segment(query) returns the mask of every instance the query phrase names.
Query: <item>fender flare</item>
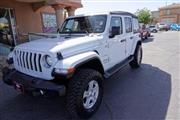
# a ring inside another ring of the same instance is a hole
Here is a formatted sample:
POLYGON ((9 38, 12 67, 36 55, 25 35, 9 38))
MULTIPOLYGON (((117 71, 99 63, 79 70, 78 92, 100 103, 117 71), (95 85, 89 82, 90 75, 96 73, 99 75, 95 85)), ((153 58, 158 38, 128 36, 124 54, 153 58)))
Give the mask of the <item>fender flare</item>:
POLYGON ((102 64, 102 62, 98 54, 96 54, 98 53, 94 51, 90 51, 88 52, 82 53, 66 58, 59 61, 57 63, 54 67, 54 68, 67 69, 72 68, 76 68, 83 64, 84 64, 92 60, 97 59, 101 62, 101 66, 102 64))
POLYGON ((135 45, 134 45, 132 50, 131 55, 134 55, 135 51, 137 47, 137 45, 142 45, 142 41, 140 40, 138 40, 135 45))

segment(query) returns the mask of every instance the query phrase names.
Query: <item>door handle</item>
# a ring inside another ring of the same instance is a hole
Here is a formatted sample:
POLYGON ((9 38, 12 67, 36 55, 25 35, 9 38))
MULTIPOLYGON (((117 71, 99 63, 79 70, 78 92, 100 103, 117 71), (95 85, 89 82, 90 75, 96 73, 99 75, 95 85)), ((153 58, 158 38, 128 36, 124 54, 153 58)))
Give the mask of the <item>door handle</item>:
POLYGON ((119 42, 125 42, 126 40, 127 39, 123 39, 119 42))
POLYGON ((131 39, 135 38, 133 37, 133 36, 129 38, 131 39))

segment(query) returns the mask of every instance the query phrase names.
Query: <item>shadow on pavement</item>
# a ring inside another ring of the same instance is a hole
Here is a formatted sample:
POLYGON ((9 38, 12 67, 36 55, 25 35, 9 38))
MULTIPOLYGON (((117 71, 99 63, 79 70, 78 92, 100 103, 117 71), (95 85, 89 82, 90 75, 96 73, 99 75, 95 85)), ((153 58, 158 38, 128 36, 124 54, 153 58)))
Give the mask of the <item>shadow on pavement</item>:
POLYGON ((146 43, 153 42, 154 38, 153 36, 149 37, 148 38, 148 39, 142 41, 142 43, 146 43))
MULTIPOLYGON (((109 120, 110 119, 127 119, 125 120, 134 119, 165 119, 166 114, 168 107, 169 102, 171 93, 171 75, 163 71, 156 67, 146 64, 142 64, 141 68, 134 70, 130 69, 128 66, 104 82, 105 87, 104 88, 104 96, 102 104, 100 108, 96 114, 91 118, 100 120, 105 119, 109 120)), ((69 118, 65 109, 65 97, 48 98, 34 97, 25 96, 21 95, 18 95, 14 97, 10 97, 4 104, 0 104, 0 119, 5 120, 5 119, 10 120, 56 120, 69 119, 69 118)))
MULTIPOLYGON (((154 66, 147 64, 142 64, 141 68, 134 70, 127 66, 123 71, 120 71, 115 75, 105 82, 105 91, 104 100, 111 110, 112 116, 111 114, 111 119, 127 119, 125 120, 135 119, 139 120, 144 119, 165 119, 170 99, 171 91, 171 75, 160 69, 154 66)), ((97 115, 99 119, 101 117, 97 115)))

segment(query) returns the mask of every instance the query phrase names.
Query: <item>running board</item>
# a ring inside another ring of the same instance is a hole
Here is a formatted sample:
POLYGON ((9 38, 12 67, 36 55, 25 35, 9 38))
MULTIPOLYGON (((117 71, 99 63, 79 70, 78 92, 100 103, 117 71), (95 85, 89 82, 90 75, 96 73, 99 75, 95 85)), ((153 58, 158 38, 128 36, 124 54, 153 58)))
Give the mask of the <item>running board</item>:
POLYGON ((107 78, 108 78, 114 74, 119 71, 123 68, 129 64, 129 62, 133 60, 133 56, 132 55, 128 57, 128 58, 117 64, 105 72, 104 77, 107 78))

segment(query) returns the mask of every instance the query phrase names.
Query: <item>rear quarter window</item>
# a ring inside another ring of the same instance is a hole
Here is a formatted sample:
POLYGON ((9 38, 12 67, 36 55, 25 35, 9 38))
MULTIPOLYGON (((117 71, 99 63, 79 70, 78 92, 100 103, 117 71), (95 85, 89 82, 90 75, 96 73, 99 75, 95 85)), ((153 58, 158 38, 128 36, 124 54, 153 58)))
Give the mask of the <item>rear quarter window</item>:
POLYGON ((129 17, 125 17, 125 25, 126 33, 131 33, 132 31, 132 19, 129 17))
POLYGON ((134 34, 139 32, 139 24, 138 19, 134 18, 133 19, 133 32, 134 34))

